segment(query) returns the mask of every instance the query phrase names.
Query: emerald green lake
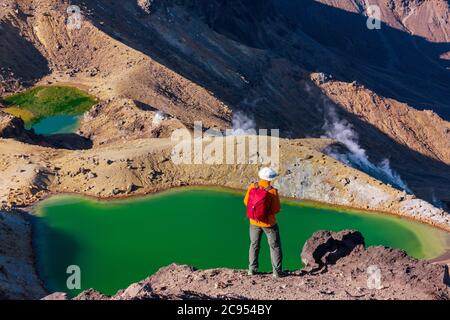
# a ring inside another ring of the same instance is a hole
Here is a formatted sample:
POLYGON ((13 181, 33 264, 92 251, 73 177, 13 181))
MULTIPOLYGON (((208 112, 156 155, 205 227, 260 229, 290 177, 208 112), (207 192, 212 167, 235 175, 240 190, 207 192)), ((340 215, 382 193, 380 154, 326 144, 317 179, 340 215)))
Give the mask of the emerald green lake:
MULTIPOLYGON (((63 291, 72 296, 77 294, 80 290, 68 290, 66 286, 68 265, 78 265, 81 270, 81 289, 94 288, 108 294, 113 294, 118 290, 147 277, 162 267, 172 263, 187 264, 203 269, 221 267, 246 269, 248 252, 248 224, 242 199, 243 195, 232 191, 196 188, 184 188, 170 191, 151 196, 130 200, 102 202, 75 196, 58 196, 42 202, 35 210, 36 216, 33 226, 33 240, 40 277, 50 291, 63 291)), ((359 229, 365 237, 367 245, 383 245, 403 249, 417 258, 431 258, 443 254, 448 248, 448 234, 432 227, 395 217, 372 213, 351 212, 340 209, 323 207, 311 204, 283 201, 282 210, 278 217, 281 234, 285 269, 297 269, 301 267, 299 255, 304 242, 316 231, 322 229, 337 231, 349 228, 359 229)), ((260 260, 262 271, 270 271, 270 261, 268 248, 264 237, 260 260)))
POLYGON ((37 86, 28 90, 3 98, 6 107, 4 111, 22 119, 28 129, 33 128, 37 134, 49 135, 67 133, 74 133, 78 128, 80 117, 94 105, 98 101, 93 97, 79 89, 67 86, 37 86))

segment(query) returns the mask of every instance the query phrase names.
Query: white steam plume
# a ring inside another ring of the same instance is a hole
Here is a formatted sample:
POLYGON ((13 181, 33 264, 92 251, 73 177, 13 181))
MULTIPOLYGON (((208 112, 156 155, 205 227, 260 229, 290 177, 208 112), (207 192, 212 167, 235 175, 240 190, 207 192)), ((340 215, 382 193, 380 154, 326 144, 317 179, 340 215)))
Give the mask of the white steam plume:
POLYGON ((384 159, 377 165, 371 162, 368 157, 365 150, 359 144, 359 139, 358 135, 353 129, 352 125, 344 119, 339 119, 339 118, 334 107, 326 105, 325 110, 325 123, 323 127, 325 134, 323 137, 331 138, 346 146, 349 151, 348 153, 340 153, 335 150, 329 150, 328 154, 334 158, 349 165, 354 166, 371 175, 387 183, 389 183, 411 194, 412 192, 407 185, 401 178, 399 174, 390 167, 390 163, 388 159, 384 159))
POLYGON ((152 125, 153 127, 157 127, 160 126, 163 121, 167 119, 167 115, 163 112, 161 111, 157 111, 152 121, 152 125))
POLYGON ((249 117, 249 116, 244 113, 240 111, 238 111, 233 113, 232 122, 232 127, 233 135, 244 135, 248 133, 254 133, 256 129, 256 125, 254 119, 249 117))

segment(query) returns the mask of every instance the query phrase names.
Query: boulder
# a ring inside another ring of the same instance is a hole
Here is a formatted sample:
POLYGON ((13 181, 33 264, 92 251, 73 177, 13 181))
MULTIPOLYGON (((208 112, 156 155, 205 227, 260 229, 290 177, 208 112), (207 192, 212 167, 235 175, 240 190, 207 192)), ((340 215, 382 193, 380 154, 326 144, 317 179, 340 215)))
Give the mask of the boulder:
POLYGON ((304 264, 307 271, 311 271, 320 270, 331 264, 335 264, 340 258, 350 255, 354 250, 364 250, 365 246, 364 238, 360 232, 355 230, 346 230, 338 232, 326 231, 321 230, 314 233, 307 241, 304 245, 301 254, 301 260, 304 264))
POLYGON ((145 14, 150 14, 151 12, 151 8, 153 1, 154 0, 137 0, 137 5, 142 9, 145 14))
POLYGON ((75 300, 105 300, 109 299, 109 297, 93 289, 88 289, 79 294, 78 296, 73 299, 75 300))
POLYGON ((148 299, 155 298, 153 294, 151 286, 149 284, 142 282, 138 282, 140 283, 135 283, 131 285, 126 289, 123 292, 119 293, 119 299, 122 300, 135 300, 148 299))
POLYGON ((137 190, 139 187, 133 183, 132 183, 128 185, 126 191, 127 194, 131 193, 137 190))
POLYGON ((69 300, 67 294, 68 293, 60 292, 55 292, 41 299, 42 300, 69 300))
POLYGON ((86 176, 88 179, 93 179, 97 177, 97 174, 93 172, 88 172, 86 176))
POLYGON ((24 123, 21 119, 13 116, 7 113, 0 110, 0 138, 14 138, 23 136, 25 132, 24 123))

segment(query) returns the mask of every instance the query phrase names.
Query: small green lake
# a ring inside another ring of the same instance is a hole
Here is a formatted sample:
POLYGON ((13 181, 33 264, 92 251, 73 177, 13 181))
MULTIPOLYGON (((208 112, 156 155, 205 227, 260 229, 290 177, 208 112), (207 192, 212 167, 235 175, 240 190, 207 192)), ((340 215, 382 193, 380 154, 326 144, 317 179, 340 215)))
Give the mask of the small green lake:
MULTIPOLYGON (((222 267, 246 269, 248 252, 248 225, 242 200, 243 195, 232 191, 198 188, 184 188, 132 200, 102 202, 75 196, 56 196, 41 203, 34 209, 37 216, 33 224, 33 242, 37 258, 37 264, 40 276, 49 290, 67 292, 72 296, 80 292, 66 288, 67 270, 68 265, 78 265, 81 270, 81 289, 93 288, 109 294, 147 277, 162 267, 172 263, 187 264, 200 268, 213 268, 222 267)), ((299 255, 304 242, 316 231, 322 229, 337 231, 354 227, 362 232, 368 245, 383 245, 403 249, 417 258, 433 258, 445 252, 448 247, 448 234, 432 227, 388 215, 356 212, 291 201, 283 201, 282 211, 278 217, 284 253, 284 265, 286 269, 297 269, 301 267, 299 255)), ((270 261, 268 249, 264 237, 260 261, 262 271, 270 271, 270 261)))
POLYGON ((80 116, 91 108, 96 102, 95 98, 76 88, 64 86, 38 86, 17 94, 4 98, 2 102, 7 106, 3 111, 7 112, 23 120, 27 129, 33 129, 38 134, 46 135, 75 132, 78 128, 80 116))

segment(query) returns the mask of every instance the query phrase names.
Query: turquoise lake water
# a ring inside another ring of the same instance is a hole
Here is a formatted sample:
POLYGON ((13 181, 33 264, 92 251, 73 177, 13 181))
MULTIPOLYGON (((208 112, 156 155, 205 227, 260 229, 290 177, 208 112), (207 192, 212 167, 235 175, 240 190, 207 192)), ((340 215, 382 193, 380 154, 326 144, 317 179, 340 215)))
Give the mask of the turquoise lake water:
POLYGON ((31 126, 37 134, 48 135, 56 134, 73 133, 77 131, 79 124, 80 116, 52 116, 43 119, 36 123, 31 126))

